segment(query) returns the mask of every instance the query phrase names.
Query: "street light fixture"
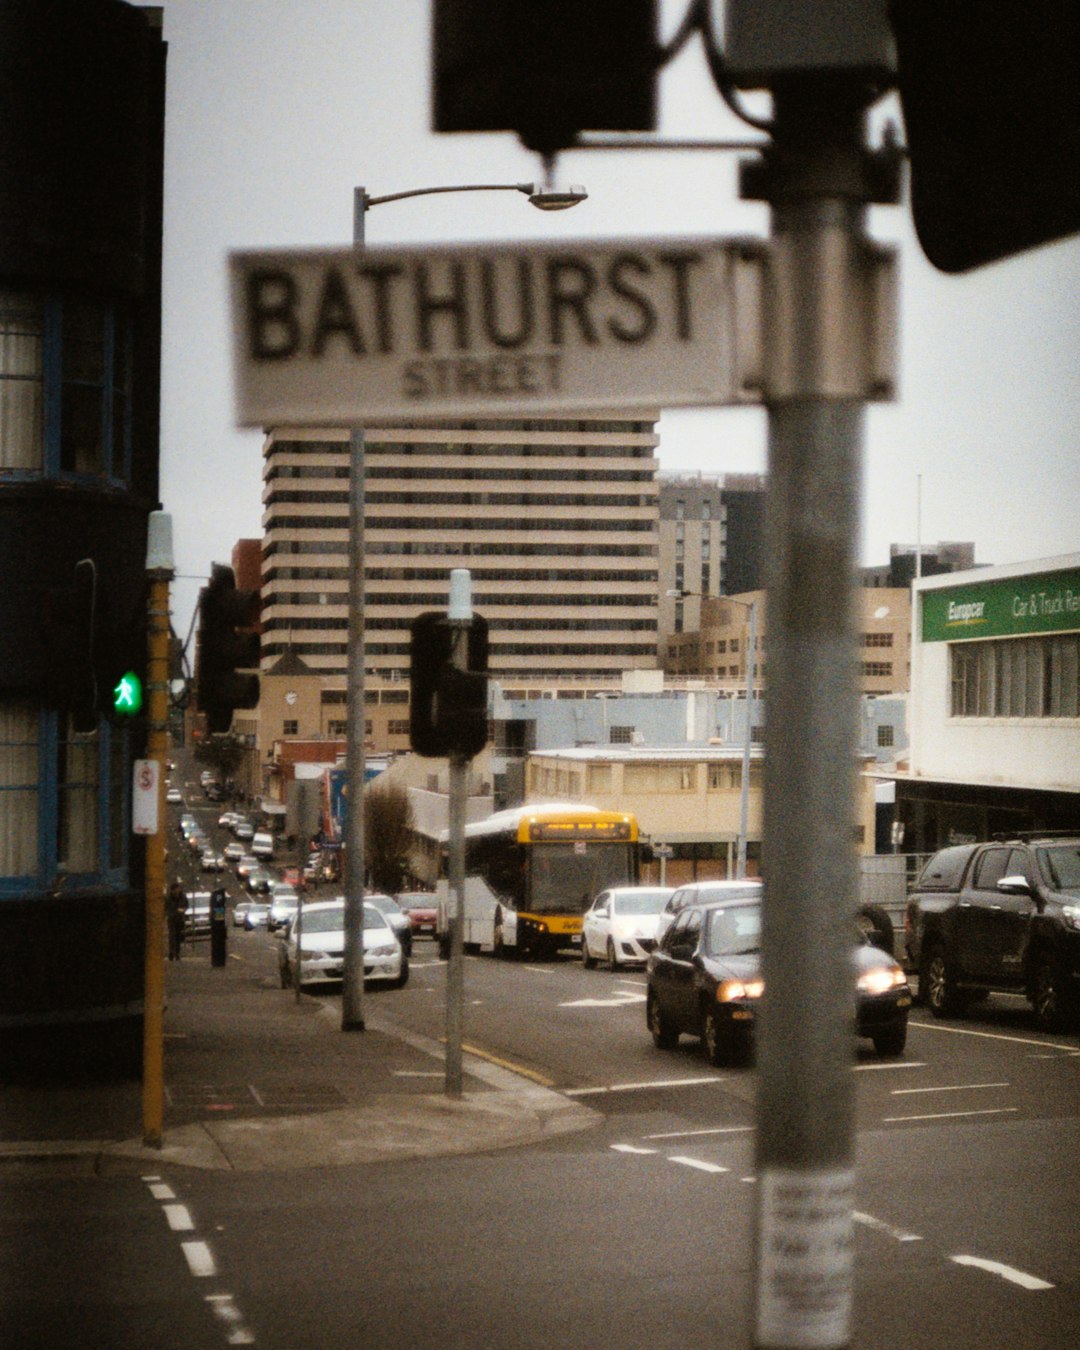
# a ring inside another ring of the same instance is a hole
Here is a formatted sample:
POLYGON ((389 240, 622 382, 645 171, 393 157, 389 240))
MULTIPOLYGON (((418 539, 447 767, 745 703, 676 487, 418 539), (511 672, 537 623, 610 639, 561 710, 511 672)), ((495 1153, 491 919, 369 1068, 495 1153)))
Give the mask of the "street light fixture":
MULTIPOLYGON (((341 1030, 363 1030, 363 921, 364 861, 363 789, 366 773, 365 754, 364 531, 365 482, 365 436, 362 424, 350 430, 349 513, 350 540, 347 681, 347 774, 350 787, 346 811, 345 958, 343 976, 341 1030)), ((353 245, 358 252, 365 246, 366 214, 373 206, 418 196, 479 191, 516 191, 526 195, 536 208, 550 211, 567 209, 588 198, 585 189, 577 184, 562 190, 534 183, 474 184, 425 187, 372 197, 362 185, 354 189, 353 214, 353 245)), ((460 987, 463 955, 452 952, 448 983, 460 987)), ((456 1067, 448 1064, 448 1078, 460 1084, 460 1053, 456 1067)))
POLYGON ((756 654, 756 633, 757 601, 742 601, 726 595, 708 596, 703 593, 670 588, 666 593, 668 597, 680 599, 690 597, 717 599, 749 610, 748 653, 746 663, 746 722, 743 743, 740 796, 740 822, 737 848, 736 877, 741 880, 746 877, 750 764, 752 737, 752 708, 756 654))

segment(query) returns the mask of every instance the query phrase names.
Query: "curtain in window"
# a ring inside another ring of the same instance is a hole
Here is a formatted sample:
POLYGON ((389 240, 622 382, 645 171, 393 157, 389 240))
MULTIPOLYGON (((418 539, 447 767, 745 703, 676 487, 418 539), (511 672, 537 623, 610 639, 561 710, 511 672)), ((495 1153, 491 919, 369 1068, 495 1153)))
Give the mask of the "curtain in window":
POLYGON ((78 735, 70 727, 58 748, 58 778, 59 814, 58 870, 72 874, 84 874, 98 871, 98 825, 99 743, 97 734, 78 735))
POLYGON ((40 299, 0 290, 0 469, 20 469, 41 470, 43 466, 43 314, 40 299))
POLYGON ((0 877, 33 877, 38 871, 39 751, 39 716, 37 708, 29 703, 0 703, 0 877))

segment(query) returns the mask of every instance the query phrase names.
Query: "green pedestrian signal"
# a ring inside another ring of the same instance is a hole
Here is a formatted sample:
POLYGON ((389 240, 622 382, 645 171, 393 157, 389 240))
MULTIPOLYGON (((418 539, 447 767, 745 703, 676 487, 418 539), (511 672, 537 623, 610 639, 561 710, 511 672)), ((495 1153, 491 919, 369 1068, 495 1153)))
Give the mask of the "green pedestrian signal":
POLYGON ((143 698, 142 691, 142 683, 137 674, 130 671, 123 675, 114 687, 112 705, 115 714, 127 716, 134 716, 141 710, 143 698))

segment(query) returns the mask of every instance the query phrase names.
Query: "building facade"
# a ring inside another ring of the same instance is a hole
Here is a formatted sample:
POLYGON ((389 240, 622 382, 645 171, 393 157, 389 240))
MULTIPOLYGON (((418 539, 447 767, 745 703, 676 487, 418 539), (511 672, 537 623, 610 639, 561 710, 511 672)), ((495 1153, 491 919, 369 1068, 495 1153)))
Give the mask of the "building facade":
POLYGON ((988 839, 994 832, 1033 829, 1080 829, 1080 553, 1025 563, 920 579, 914 586, 914 634, 909 765, 896 779, 896 808, 908 851, 927 852, 951 843, 988 839))

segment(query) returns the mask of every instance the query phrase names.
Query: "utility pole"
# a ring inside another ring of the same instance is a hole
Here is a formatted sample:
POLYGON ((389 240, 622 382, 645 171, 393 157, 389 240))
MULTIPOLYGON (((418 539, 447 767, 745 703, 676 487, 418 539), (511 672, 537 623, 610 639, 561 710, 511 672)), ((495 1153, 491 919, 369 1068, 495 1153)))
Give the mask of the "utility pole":
MULTIPOLYGON (((449 756, 448 837, 448 886, 450 905, 450 949, 447 974, 445 1092, 448 1097, 461 1098, 463 1090, 465 829, 468 793, 468 773, 471 757, 454 748, 449 756)), ((451 632, 451 665, 458 671, 467 671, 468 643, 473 618, 470 573, 464 569, 452 569, 447 619, 451 632)))

